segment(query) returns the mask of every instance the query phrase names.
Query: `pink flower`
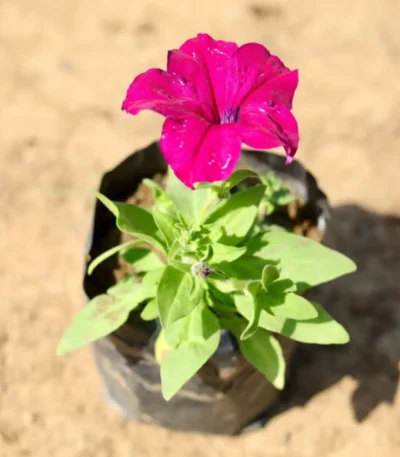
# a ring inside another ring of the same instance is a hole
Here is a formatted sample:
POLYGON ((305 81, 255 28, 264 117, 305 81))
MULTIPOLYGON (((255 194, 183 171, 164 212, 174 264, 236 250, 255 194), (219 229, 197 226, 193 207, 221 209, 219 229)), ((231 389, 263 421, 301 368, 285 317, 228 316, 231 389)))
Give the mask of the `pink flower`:
POLYGON ((235 43, 215 40, 207 34, 200 34, 195 38, 188 40, 177 50, 173 50, 168 53, 167 71, 159 69, 151 69, 136 77, 128 89, 122 109, 134 115, 145 109, 154 111, 166 117, 163 128, 160 144, 163 154, 179 179, 191 189, 196 182, 213 182, 227 179, 232 173, 241 153, 241 143, 257 149, 263 149, 283 146, 287 155, 287 163, 291 162, 298 147, 299 137, 297 122, 291 112, 293 98, 298 82, 298 71, 289 71, 278 57, 271 55, 265 47, 256 43, 249 43, 239 47, 235 43))

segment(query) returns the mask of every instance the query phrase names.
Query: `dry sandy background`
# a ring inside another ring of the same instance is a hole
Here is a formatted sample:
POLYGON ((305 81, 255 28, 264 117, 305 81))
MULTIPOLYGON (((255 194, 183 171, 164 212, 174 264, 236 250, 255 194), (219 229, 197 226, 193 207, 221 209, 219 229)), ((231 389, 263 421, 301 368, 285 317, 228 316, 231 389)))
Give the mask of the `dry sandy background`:
POLYGON ((400 29, 398 0, 308 0, 203 0, 198 2, 177 0, 0 0, 0 265, 1 299, 0 340, 0 457, 126 457, 130 456, 229 457, 392 457, 400 455, 400 397, 397 391, 400 353, 400 29), (294 105, 303 137, 297 157, 312 170, 336 207, 328 241, 358 261, 360 272, 316 293, 333 314, 349 327, 354 341, 345 348, 301 347, 284 407, 263 430, 238 438, 208 437, 176 433, 127 422, 105 405, 90 349, 58 360, 53 352, 66 325, 81 306, 82 251, 93 204, 90 189, 96 186, 102 173, 124 158, 132 149, 145 145, 158 134, 162 119, 149 113, 134 119, 118 110, 126 87, 136 73, 165 64, 166 52, 201 30, 220 38, 242 42, 261 41, 293 68, 300 67, 301 83, 294 105))

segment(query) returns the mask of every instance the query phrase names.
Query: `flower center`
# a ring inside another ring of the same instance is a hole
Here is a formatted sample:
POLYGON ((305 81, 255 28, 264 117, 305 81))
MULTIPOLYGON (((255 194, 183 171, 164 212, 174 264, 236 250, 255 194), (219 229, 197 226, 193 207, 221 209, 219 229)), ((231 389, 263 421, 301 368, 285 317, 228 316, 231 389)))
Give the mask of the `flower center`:
POLYGON ((220 124, 223 124, 234 123, 238 121, 240 111, 240 107, 231 107, 224 111, 220 117, 220 124))

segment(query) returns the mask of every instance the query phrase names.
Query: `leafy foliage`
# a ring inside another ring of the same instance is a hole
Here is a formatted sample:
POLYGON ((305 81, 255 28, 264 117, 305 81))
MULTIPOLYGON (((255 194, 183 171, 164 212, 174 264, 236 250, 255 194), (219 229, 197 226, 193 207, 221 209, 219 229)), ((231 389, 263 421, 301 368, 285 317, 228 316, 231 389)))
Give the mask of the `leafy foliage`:
POLYGON ((283 389, 285 377, 285 360, 276 333, 297 341, 320 344, 344 344, 350 340, 345 329, 318 304, 301 295, 304 290, 352 272, 357 268, 350 259, 314 241, 263 224, 263 217, 279 206, 287 205, 294 196, 275 175, 259 176, 254 171, 238 170, 225 182, 199 185, 195 190, 189 190, 171 172, 166 190, 150 180, 143 181, 153 192, 155 203, 151 212, 137 206, 110 201, 106 196, 96 193, 99 200, 115 215, 117 228, 133 237, 131 241, 112 248, 92 261, 89 267, 90 274, 103 261, 118 253, 134 268, 135 274, 121 281, 85 306, 65 333, 58 348, 58 353, 63 354, 84 346, 115 331, 126 322, 131 312, 139 312, 143 320, 159 319, 162 329, 155 346, 156 358, 161 366, 162 391, 166 400, 171 399, 209 359, 218 348, 221 328, 226 328, 234 334, 244 357, 278 389, 283 389), (250 188, 247 184, 249 179, 261 182, 250 188))
POLYGON ((277 177, 275 173, 269 172, 263 181, 266 186, 266 191, 262 203, 262 210, 263 214, 268 215, 272 214, 277 207, 287 205, 295 200, 295 196, 288 187, 284 185, 282 181, 277 177))
POLYGON ((125 281, 122 281, 108 290, 107 294, 99 295, 89 302, 77 316, 65 333, 59 344, 57 351, 58 355, 64 354, 80 348, 92 342, 113 332, 123 325, 131 312, 143 301, 147 298, 150 290, 142 287, 136 282, 136 278, 132 277, 125 281))
POLYGON ((165 399, 168 400, 174 396, 178 391, 207 361, 214 353, 218 347, 220 339, 220 326, 217 318, 206 305, 197 306, 186 318, 180 320, 180 329, 175 332, 175 334, 181 336, 175 340, 163 360, 162 359, 161 368, 162 392, 165 399))

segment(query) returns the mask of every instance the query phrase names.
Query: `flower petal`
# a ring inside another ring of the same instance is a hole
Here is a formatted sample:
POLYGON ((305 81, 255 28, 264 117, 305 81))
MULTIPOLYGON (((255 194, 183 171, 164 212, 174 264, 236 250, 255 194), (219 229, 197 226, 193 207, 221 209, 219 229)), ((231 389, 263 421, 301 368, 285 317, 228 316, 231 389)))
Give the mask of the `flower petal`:
POLYGON ((195 170, 193 178, 193 183, 202 182, 212 182, 224 180, 230 177, 233 172, 241 153, 241 142, 236 124, 226 124, 224 125, 212 125, 203 140, 197 157, 195 170))
POLYGON ((209 128, 210 124, 201 119, 192 118, 179 121, 168 119, 164 122, 160 143, 160 147, 168 163, 172 168, 179 179, 188 187, 193 188, 193 169, 194 163, 199 147, 209 128))
POLYGON ((200 61, 204 58, 217 59, 221 56, 224 60, 227 57, 231 57, 238 48, 237 44, 233 42, 228 42, 221 40, 214 40, 209 34, 198 34, 197 37, 190 39, 183 43, 179 49, 184 52, 198 58, 200 61))
POLYGON ((151 69, 136 77, 129 87, 124 101, 121 108, 131 114, 135 115, 144 110, 151 110, 168 117, 181 118, 190 115, 201 115, 202 109, 192 88, 176 75, 172 75, 160 69, 151 69))
POLYGON ((242 102, 245 97, 258 88, 267 81, 277 77, 289 71, 277 57, 271 55, 269 51, 262 45, 257 43, 248 43, 243 45, 233 54, 228 68, 226 82, 226 92, 228 96, 225 97, 225 111, 229 111, 231 107, 237 108, 242 102))
POLYGON ((180 50, 173 50, 168 52, 168 60, 167 69, 168 73, 178 76, 191 84, 193 92, 196 94, 196 97, 203 110, 203 115, 210 123, 218 119, 218 114, 214 102, 214 98, 212 84, 206 67, 203 63, 198 61, 195 57, 180 50))
POLYGON ((215 112, 220 115, 224 112, 225 102, 225 93, 227 85, 227 73, 230 63, 231 57, 238 48, 237 44, 232 42, 227 42, 220 40, 215 40, 210 36, 206 34, 200 34, 196 37, 185 42, 180 48, 181 51, 193 57, 198 62, 202 69, 202 76, 212 88, 213 104, 215 108, 215 112))
POLYGON ((270 80, 286 73, 290 71, 283 63, 278 57, 270 54, 263 66, 262 73, 261 71, 259 82, 260 84, 270 80))
POLYGON ((242 105, 242 109, 247 107, 253 110, 258 108, 261 109, 268 109, 273 106, 278 105, 283 105, 290 109, 292 106, 292 102, 298 83, 298 70, 295 70, 281 75, 263 84, 257 89, 251 92, 245 99, 242 105))
POLYGON ((270 52, 262 45, 258 43, 246 43, 238 48, 236 52, 233 54, 232 59, 237 61, 239 65, 237 65, 245 70, 255 66, 259 69, 259 73, 262 73, 266 64, 268 60, 271 56, 270 52))
POLYGON ((241 46, 233 55, 231 61, 230 69, 232 73, 232 78, 231 80, 236 82, 236 88, 232 87, 231 90, 235 95, 232 101, 232 106, 239 106, 245 96, 260 85, 259 80, 263 74, 264 68, 270 56, 269 52, 263 45, 256 43, 249 43, 241 46))
POLYGON ((245 97, 252 91, 257 88, 257 81, 270 54, 266 48, 260 44, 254 43, 248 43, 238 48, 227 63, 224 92, 223 105, 220 109, 220 117, 221 123, 226 123, 235 122, 239 107, 245 97))
POLYGON ((249 146, 258 149, 265 149, 283 146, 287 155, 287 163, 291 162, 298 148, 299 136, 297 121, 291 112, 287 107, 283 106, 276 109, 269 109, 268 111, 263 109, 244 109, 241 113, 238 128, 242 141, 249 146))
POLYGON ((163 153, 176 175, 186 186, 193 188, 193 184, 199 182, 213 182, 227 179, 233 171, 241 152, 241 144, 235 124, 219 125, 212 125, 200 119, 192 118, 178 121, 167 119, 164 124, 160 145, 163 153))
POLYGON ((257 73, 257 78, 255 82, 255 89, 264 83, 290 71, 277 56, 271 55, 267 48, 258 43, 248 43, 241 46, 232 57, 232 60, 236 61, 239 72, 244 73, 248 73, 249 71, 257 73))

